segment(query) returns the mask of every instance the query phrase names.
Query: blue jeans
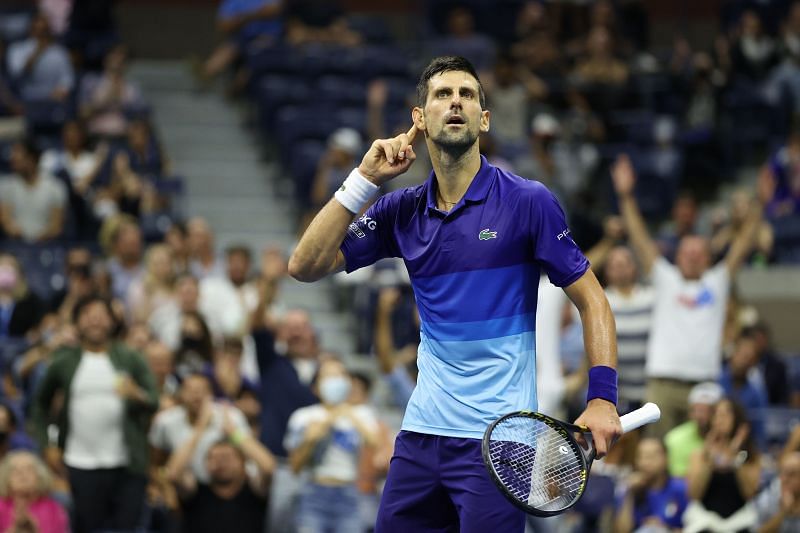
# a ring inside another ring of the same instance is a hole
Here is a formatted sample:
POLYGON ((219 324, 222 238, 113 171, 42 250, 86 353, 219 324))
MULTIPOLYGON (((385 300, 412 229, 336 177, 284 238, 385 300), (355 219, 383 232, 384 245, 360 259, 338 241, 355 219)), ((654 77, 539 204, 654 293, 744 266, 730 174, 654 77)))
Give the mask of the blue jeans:
POLYGON ((301 491, 296 518, 298 533, 363 533, 359 510, 358 492, 354 485, 336 486, 325 486, 309 482, 301 491))

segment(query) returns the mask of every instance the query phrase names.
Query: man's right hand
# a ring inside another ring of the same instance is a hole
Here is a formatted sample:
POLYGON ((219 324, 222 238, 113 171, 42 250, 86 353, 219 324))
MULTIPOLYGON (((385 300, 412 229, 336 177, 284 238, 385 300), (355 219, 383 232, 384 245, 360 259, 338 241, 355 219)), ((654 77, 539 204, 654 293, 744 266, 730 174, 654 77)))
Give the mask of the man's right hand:
POLYGON ((362 175, 374 184, 379 186, 388 181, 407 171, 416 158, 412 145, 418 131, 415 124, 407 132, 390 139, 380 139, 373 142, 370 148, 364 156, 358 170, 362 175))
POLYGON ((624 154, 618 156, 611 170, 613 184, 616 193, 620 196, 624 196, 632 194, 634 189, 636 178, 633 166, 628 156, 624 154))

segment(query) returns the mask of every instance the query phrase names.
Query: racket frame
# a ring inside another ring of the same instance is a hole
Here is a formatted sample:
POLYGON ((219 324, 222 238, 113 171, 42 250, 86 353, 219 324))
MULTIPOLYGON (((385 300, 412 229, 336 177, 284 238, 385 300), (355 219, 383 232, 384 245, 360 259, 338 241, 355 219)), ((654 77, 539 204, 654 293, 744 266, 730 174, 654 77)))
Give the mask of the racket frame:
POLYGON ((581 499, 586 487, 591 466, 596 454, 594 446, 590 444, 588 451, 583 448, 574 437, 573 433, 580 433, 591 436, 587 428, 559 421, 549 416, 533 411, 522 410, 507 414, 492 422, 485 432, 482 441, 482 453, 483 459, 492 480, 504 496, 513 504, 528 514, 541 517, 548 517, 560 514, 573 506, 581 499), (520 417, 533 419, 544 423, 564 437, 565 443, 575 450, 581 461, 581 484, 578 494, 568 506, 558 510, 550 511, 539 509, 519 500, 505 486, 495 468, 490 455, 491 436, 495 427, 509 418, 520 418, 520 417))

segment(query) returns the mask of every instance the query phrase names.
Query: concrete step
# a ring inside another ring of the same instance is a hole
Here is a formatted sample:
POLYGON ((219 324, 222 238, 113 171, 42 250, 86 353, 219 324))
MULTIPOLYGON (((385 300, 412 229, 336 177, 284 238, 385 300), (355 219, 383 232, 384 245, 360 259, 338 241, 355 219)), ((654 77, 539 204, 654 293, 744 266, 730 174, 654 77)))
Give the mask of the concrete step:
POLYGON ((216 195, 247 195, 264 198, 272 196, 272 186, 265 181, 261 182, 253 180, 245 180, 240 178, 221 175, 195 175, 185 172, 176 164, 175 173, 186 177, 187 187, 196 194, 202 192, 209 196, 216 197, 216 195))

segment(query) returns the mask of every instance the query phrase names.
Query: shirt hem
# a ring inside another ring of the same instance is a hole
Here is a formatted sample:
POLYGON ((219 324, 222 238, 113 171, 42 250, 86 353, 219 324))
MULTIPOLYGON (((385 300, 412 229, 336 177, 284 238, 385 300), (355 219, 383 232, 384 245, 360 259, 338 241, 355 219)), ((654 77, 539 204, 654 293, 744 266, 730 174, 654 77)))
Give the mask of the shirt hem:
POLYGON ((402 431, 406 431, 439 436, 459 438, 467 438, 482 439, 484 435, 484 430, 479 431, 460 429, 435 427, 413 424, 404 424, 400 427, 402 431))

